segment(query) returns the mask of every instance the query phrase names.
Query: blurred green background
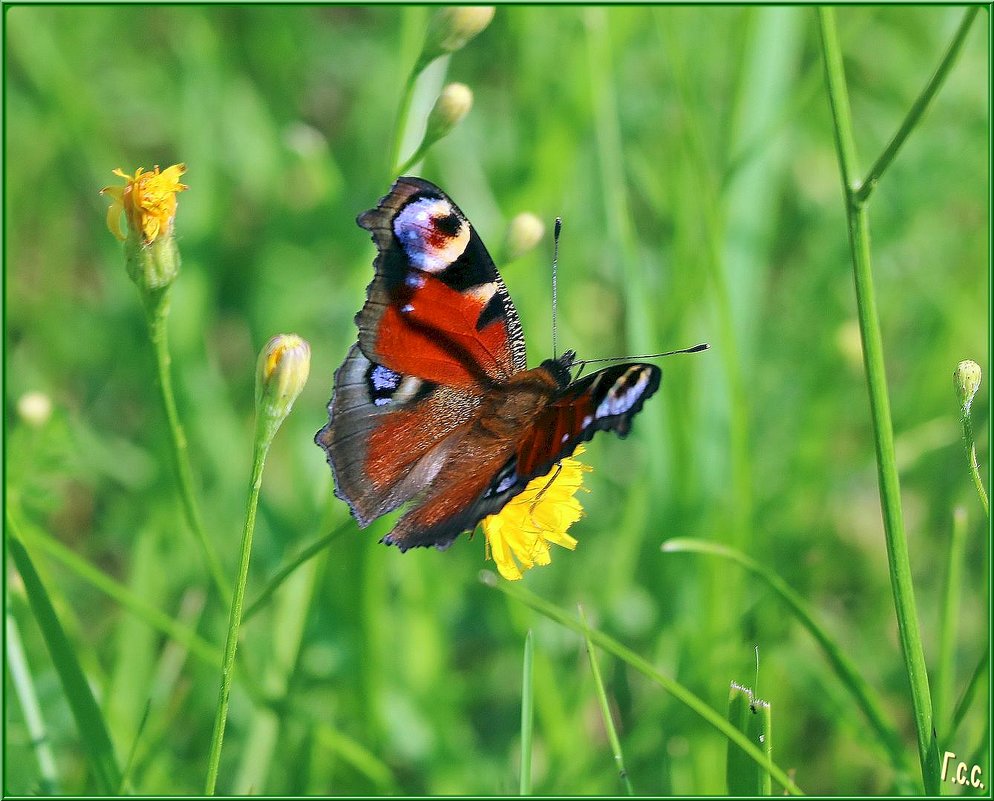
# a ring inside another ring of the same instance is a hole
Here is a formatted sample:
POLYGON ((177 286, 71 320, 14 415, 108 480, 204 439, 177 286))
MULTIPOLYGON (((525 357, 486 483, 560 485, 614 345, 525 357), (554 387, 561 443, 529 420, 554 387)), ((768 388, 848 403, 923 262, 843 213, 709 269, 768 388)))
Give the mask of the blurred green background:
MULTIPOLYGON (((887 567, 846 229, 815 15, 813 8, 501 7, 484 33, 424 74, 412 110, 420 122, 446 79, 468 83, 476 98, 468 118, 432 150, 418 173, 442 186, 465 211, 498 260, 508 220, 521 211, 565 219, 560 255, 559 343, 591 358, 711 343, 709 353, 665 359, 663 384, 624 442, 602 435, 590 444, 586 517, 572 529, 580 547, 527 574, 524 585, 572 614, 580 601, 591 620, 724 712, 730 680, 752 685, 773 704, 774 758, 809 793, 882 793, 903 785, 818 647, 776 598, 731 563, 659 552, 665 538, 690 535, 733 545, 772 568, 807 600, 878 692, 913 756, 914 734, 887 567)), ((248 597, 306 544, 349 519, 312 434, 325 423, 333 372, 350 346, 375 252, 353 220, 390 188, 389 146, 401 87, 418 52, 430 10, 419 7, 5 7, 5 447, 7 492, 25 522, 220 647, 227 619, 180 512, 141 308, 104 220, 112 169, 188 164, 176 223, 183 263, 169 320, 174 374, 208 531, 233 576, 250 469, 255 355, 271 334, 294 331, 312 343, 312 378, 275 443, 265 478, 248 597), (27 392, 45 393, 52 415, 34 423, 16 411, 27 392)), ((504 793, 517 791, 524 633, 535 630, 535 792, 620 793, 581 640, 477 581, 485 563, 482 536, 461 539, 447 552, 384 549, 382 520, 366 531, 351 529, 297 572, 243 630, 240 654, 256 692, 236 680, 218 790, 233 793, 504 793)), ((954 704, 987 641, 984 565, 987 526, 966 470, 950 374, 965 357, 989 368, 989 15, 978 15, 949 79, 875 192, 870 210, 874 266, 908 535, 926 655, 934 671, 939 604, 955 506, 969 515, 955 654, 954 704)), ((219 678, 217 669, 156 632, 46 550, 29 548, 101 704, 121 763, 133 752, 132 788, 151 794, 201 791, 219 678)), ((862 170, 878 155, 936 66, 964 12, 952 7, 847 8, 837 11, 862 170)), ((725 740, 656 686, 604 654, 600 658, 634 789, 645 794, 724 793, 725 740)), ((92 788, 64 694, 12 567, 8 566, 8 610, 20 631, 63 792, 92 788)), ((550 240, 501 270, 523 320, 532 366, 551 354, 550 240)), ((7 672, 6 793, 45 790, 7 672)), ((965 755, 977 749, 989 718, 982 692, 949 749, 965 755)), ((987 477, 989 396, 985 385, 974 404, 980 462, 987 477)))

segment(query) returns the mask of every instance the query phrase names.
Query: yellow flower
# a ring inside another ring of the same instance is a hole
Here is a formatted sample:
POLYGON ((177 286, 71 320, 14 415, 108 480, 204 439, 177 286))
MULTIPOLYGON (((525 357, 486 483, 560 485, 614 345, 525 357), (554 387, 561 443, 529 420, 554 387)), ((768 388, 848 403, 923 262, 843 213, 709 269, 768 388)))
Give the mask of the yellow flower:
MULTIPOLYGON (((499 513, 489 516, 482 521, 488 557, 493 559, 501 576, 508 580, 519 580, 523 571, 538 565, 543 566, 551 563, 550 544, 556 544, 571 550, 575 549, 577 541, 566 533, 569 527, 583 516, 583 508, 574 495, 582 488, 583 474, 592 469, 575 458, 569 457, 564 459, 546 475, 530 481, 524 491, 509 501, 499 513)), ((582 455, 585 449, 582 445, 575 450, 575 456, 582 455)))
POLYGON ((158 236, 170 233, 177 206, 176 193, 188 189, 186 185, 179 183, 178 179, 186 170, 185 164, 175 164, 162 172, 157 165, 152 172, 145 172, 139 167, 132 177, 119 168, 114 170, 114 174, 125 179, 126 185, 106 187, 100 191, 113 199, 107 215, 107 226, 118 240, 124 241, 127 237, 120 224, 121 214, 125 215, 130 230, 140 235, 143 245, 152 244, 158 236))

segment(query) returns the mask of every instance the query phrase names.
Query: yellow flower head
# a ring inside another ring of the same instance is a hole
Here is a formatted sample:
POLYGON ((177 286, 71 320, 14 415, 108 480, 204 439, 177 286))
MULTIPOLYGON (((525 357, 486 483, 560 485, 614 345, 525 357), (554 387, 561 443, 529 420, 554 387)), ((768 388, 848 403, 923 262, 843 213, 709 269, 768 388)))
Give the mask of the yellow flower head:
POLYGON ((179 183, 178 179, 186 170, 185 164, 176 164, 162 171, 156 166, 153 172, 145 172, 139 167, 132 177, 120 169, 113 170, 114 174, 124 178, 126 182, 124 186, 105 187, 100 193, 110 196, 113 202, 108 210, 107 221, 108 228, 119 240, 124 241, 127 237, 120 224, 121 214, 125 215, 129 229, 141 237, 142 245, 149 245, 160 236, 170 232, 177 206, 176 193, 188 189, 186 185, 179 183))
MULTIPOLYGON (((582 488, 583 474, 592 469, 575 458, 565 458, 546 475, 531 480, 524 491, 509 501, 499 513, 485 518, 482 522, 489 558, 493 559, 501 576, 508 580, 519 580, 523 571, 538 565, 547 565, 551 562, 550 543, 574 550, 578 541, 566 533, 569 527, 583 516, 583 508, 574 495, 582 488)), ((575 456, 583 455, 584 449, 582 445, 575 450, 575 456)))

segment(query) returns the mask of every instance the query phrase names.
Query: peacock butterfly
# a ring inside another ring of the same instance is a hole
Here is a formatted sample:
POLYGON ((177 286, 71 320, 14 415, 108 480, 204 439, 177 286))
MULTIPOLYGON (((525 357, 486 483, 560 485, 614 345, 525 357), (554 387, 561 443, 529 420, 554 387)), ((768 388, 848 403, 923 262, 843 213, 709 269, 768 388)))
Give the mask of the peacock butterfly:
POLYGON ((473 531, 482 518, 496 513, 534 478, 549 473, 555 465, 601 429, 627 436, 633 417, 660 385, 661 371, 656 365, 637 363, 618 364, 572 381, 573 350, 528 370, 520 320, 505 285, 485 247, 463 212, 437 186, 418 178, 400 177, 376 208, 359 215, 357 223, 370 232, 378 250, 365 304, 355 317, 359 337, 336 372, 328 422, 314 438, 325 451, 334 476, 336 495, 347 502, 360 527, 407 502, 410 506, 382 542, 406 549, 423 546, 448 547, 460 533, 473 531))

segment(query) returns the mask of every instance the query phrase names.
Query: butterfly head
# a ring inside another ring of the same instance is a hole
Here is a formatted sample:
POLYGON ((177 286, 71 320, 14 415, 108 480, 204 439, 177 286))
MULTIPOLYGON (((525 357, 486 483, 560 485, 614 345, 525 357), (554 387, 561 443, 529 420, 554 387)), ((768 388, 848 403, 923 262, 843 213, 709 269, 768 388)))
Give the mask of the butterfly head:
POLYGON ((553 375, 559 385, 560 389, 563 389, 570 384, 572 377, 572 367, 576 360, 576 352, 573 350, 566 350, 559 358, 545 360, 541 366, 553 375))

